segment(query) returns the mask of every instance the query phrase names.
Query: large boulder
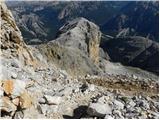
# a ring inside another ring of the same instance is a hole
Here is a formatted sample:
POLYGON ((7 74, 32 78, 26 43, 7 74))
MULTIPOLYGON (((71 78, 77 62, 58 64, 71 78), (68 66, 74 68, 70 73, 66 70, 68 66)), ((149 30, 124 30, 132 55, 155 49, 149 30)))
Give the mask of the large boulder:
POLYGON ((110 106, 108 104, 96 103, 91 103, 88 108, 87 112, 90 116, 94 116, 102 118, 105 117, 106 114, 112 114, 112 110, 110 106))

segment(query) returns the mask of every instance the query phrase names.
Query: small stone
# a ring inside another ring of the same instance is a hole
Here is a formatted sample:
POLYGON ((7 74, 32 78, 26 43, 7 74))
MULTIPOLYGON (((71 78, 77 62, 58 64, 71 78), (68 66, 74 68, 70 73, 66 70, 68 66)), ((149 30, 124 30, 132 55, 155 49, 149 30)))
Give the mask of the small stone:
POLYGON ((95 86, 96 85, 92 84, 90 85, 89 86, 89 90, 91 91, 95 91, 95 86))
POLYGON ((139 78, 135 75, 133 75, 131 76, 135 79, 137 79, 139 78))
POLYGON ((64 70, 60 70, 61 75, 60 73, 61 77, 64 77, 62 78, 67 79, 68 75, 69 76, 67 72, 64 70))
POLYGON ((114 100, 114 103, 115 107, 114 108, 119 110, 124 108, 124 104, 117 100, 114 100))
POLYGON ((105 97, 103 96, 98 99, 98 103, 100 103, 104 104, 105 102, 105 97))
POLYGON ((141 115, 140 118, 143 119, 147 119, 147 113, 145 112, 141 112, 140 115, 141 115))
POLYGON ((113 112, 114 116, 118 116, 116 118, 120 119, 124 119, 124 117, 123 117, 121 112, 118 110, 114 110, 113 112))
POLYGON ((41 109, 43 114, 46 115, 47 114, 48 106, 46 104, 42 104, 44 105, 41 105, 41 109))
POLYGON ((20 102, 20 99, 18 97, 14 99, 13 98, 12 102, 14 105, 18 106, 20 102))
POLYGON ((134 107, 136 104, 132 99, 128 104, 132 107, 134 107))
POLYGON ((90 78, 90 76, 91 75, 87 74, 86 73, 85 78, 90 78))
POLYGON ((54 96, 44 95, 44 97, 47 101, 47 104, 52 105, 57 105, 61 103, 62 102, 62 98, 59 96, 54 96))
POLYGON ((8 97, 5 96, 1 98, 0 101, 0 110, 2 111, 9 112, 13 112, 17 110, 17 107, 12 103, 8 97))
POLYGON ((137 101, 137 105, 140 107, 142 107, 146 109, 150 109, 150 107, 148 103, 146 102, 148 101, 143 100, 138 102, 137 101))
POLYGON ((11 66, 17 68, 19 68, 19 64, 18 63, 14 61, 15 62, 11 62, 11 66))
POLYGON ((104 119, 115 119, 113 117, 107 114, 104 119))
POLYGON ((14 79, 18 78, 17 77, 17 74, 12 72, 11 74, 11 78, 14 79))
POLYGON ((77 88, 73 90, 73 93, 78 93, 80 91, 79 88, 77 88))
POLYGON ((101 118, 105 117, 106 114, 111 114, 112 112, 112 111, 111 107, 107 104, 95 103, 91 103, 88 108, 87 113, 91 116, 101 117, 101 118))
POLYGON ((61 92, 62 95, 69 96, 72 92, 72 88, 70 87, 68 87, 63 90, 61 92))
POLYGON ((87 90, 85 91, 84 92, 85 95, 89 94, 89 91, 87 90))
POLYGON ((47 101, 43 98, 39 98, 38 101, 40 104, 45 104, 46 102, 47 101))

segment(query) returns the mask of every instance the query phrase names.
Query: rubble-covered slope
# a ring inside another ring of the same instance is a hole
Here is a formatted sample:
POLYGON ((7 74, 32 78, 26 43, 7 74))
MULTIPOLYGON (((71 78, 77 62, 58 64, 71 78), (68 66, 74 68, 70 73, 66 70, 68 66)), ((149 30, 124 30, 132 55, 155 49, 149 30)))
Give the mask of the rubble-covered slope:
MULTIPOLYGON (((54 66, 55 61, 50 64, 43 55, 36 49, 31 46, 26 46, 14 21, 14 19, 3 2, 0 4, 2 16, 4 15, 1 20, 2 25, 1 34, 3 48, 1 52, 1 65, 2 71, 0 74, 0 110, 1 112, 0 117, 3 119, 9 118, 7 119, 29 119, 62 118, 109 118, 159 118, 159 97, 158 92, 159 86, 158 81, 150 79, 145 79, 134 76, 118 75, 111 75, 107 74, 107 72, 105 76, 92 76, 88 75, 84 77, 80 76, 76 78, 74 78, 68 74, 65 70, 62 70, 54 66), (16 36, 16 37, 11 38, 10 33, 16 36), (14 23, 14 27, 10 24, 10 23, 14 23), (22 49, 19 53, 18 50, 21 48, 22 49), (17 38, 18 42, 14 42, 17 38), (32 62, 24 62, 27 60, 32 62), (33 63, 37 60, 36 64, 33 63)), ((57 45, 53 42, 45 46, 41 49, 51 48, 49 47, 55 47, 55 51, 45 52, 49 56, 50 52, 59 58, 58 53, 64 55, 65 51, 66 51, 70 48, 68 46, 65 50, 63 45, 57 45), (59 50, 59 46, 63 46, 64 51, 60 52, 59 50), (55 46, 51 45, 54 44, 55 46)), ((80 52, 76 52, 72 49, 71 53, 78 56, 81 51, 80 48, 76 50, 80 52)), ((89 59, 88 55, 84 56, 89 59)), ((51 59, 53 57, 51 54, 51 59)))

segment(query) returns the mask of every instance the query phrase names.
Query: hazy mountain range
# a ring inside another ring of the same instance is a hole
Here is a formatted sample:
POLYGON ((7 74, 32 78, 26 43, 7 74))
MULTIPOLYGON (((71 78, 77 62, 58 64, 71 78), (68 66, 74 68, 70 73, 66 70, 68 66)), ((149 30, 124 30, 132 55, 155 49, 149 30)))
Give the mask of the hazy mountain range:
POLYGON ((43 42, 54 39, 58 30, 66 21, 71 20, 77 17, 84 17, 100 26, 100 28, 104 34, 116 36, 116 35, 120 36, 125 35, 137 35, 150 38, 151 39, 158 42, 158 18, 159 14, 158 9, 158 2, 116 2, 106 1, 92 2, 94 1, 88 2, 62 2, 58 1, 46 2, 38 2, 8 2, 7 6, 8 5, 11 10, 20 29, 21 30, 25 40, 29 43, 39 42, 43 42))

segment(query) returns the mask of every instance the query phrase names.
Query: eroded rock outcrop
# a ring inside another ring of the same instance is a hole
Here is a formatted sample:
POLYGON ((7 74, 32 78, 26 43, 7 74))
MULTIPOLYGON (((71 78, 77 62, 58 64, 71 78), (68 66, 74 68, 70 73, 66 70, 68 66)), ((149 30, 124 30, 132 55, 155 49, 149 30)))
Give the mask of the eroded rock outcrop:
POLYGON ((18 58, 22 63, 22 64, 27 65, 34 65, 36 61, 35 61, 33 56, 29 49, 25 44, 22 38, 20 30, 18 28, 10 11, 9 11, 4 3, 5 2, 1 2, 0 4, 1 10, 1 27, 0 34, 1 44, 1 49, 2 53, 1 57, 11 58, 14 57, 18 58))
POLYGON ((49 62, 53 62, 61 68, 66 70, 71 74, 76 76, 80 75, 93 74, 98 74, 102 72, 102 71, 99 67, 100 50, 99 46, 101 37, 101 33, 99 30, 98 26, 97 26, 93 23, 89 21, 84 18, 78 18, 74 20, 67 23, 63 26, 60 29, 56 39, 48 43, 47 45, 45 44, 36 47, 41 51, 41 52, 48 60, 49 62))
POLYGON ((101 37, 101 33, 98 26, 84 18, 78 18, 74 20, 67 23, 63 26, 60 28, 58 38, 55 40, 62 44, 66 46, 77 48, 79 49, 89 56, 92 61, 96 64, 98 64, 99 60, 99 46, 101 37))

